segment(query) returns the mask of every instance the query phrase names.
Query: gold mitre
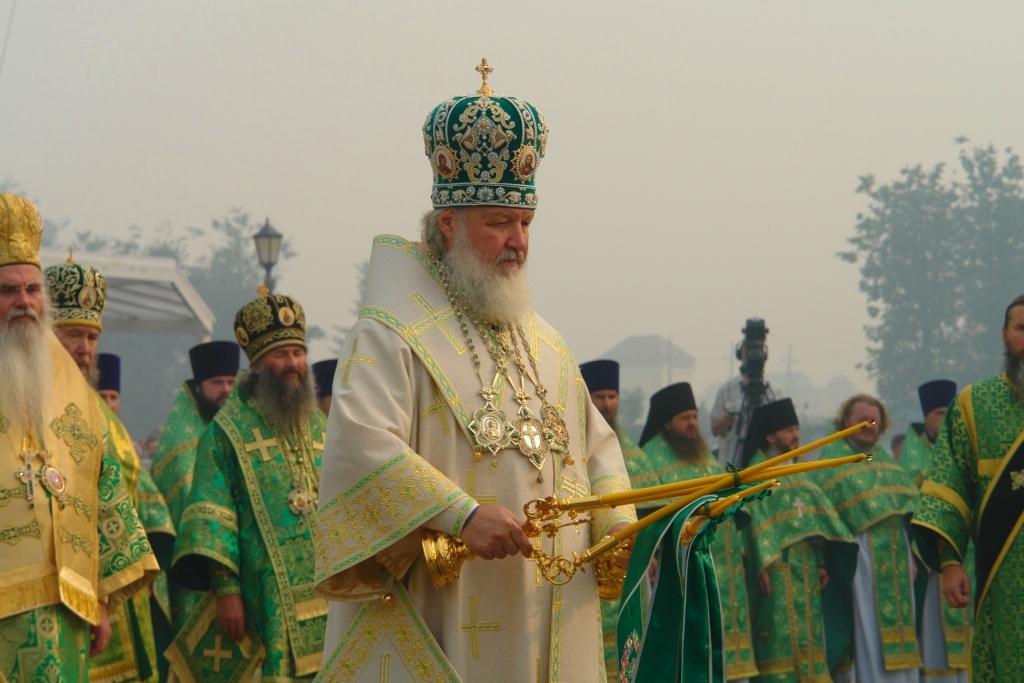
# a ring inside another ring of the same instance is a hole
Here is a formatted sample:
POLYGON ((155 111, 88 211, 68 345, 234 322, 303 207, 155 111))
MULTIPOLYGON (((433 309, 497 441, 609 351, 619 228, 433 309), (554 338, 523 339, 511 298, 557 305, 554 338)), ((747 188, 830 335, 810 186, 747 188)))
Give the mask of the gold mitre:
POLYGON ((39 251, 42 232, 42 219, 39 209, 29 200, 11 193, 0 193, 0 267, 15 264, 27 264, 40 265, 39 251))

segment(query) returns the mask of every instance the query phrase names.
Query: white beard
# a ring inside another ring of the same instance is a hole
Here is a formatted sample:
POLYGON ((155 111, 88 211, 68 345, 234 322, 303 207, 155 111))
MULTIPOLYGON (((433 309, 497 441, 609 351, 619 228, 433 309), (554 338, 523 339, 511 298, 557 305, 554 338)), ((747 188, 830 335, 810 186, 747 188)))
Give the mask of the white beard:
POLYGON ((529 286, 525 260, 508 275, 502 274, 494 264, 482 262, 468 241, 466 228, 460 225, 456 230, 453 244, 444 259, 451 272, 451 280, 454 290, 469 306, 474 313, 487 321, 512 323, 525 320, 533 310, 532 295, 529 286))
POLYGON ((0 321, 0 377, 4 377, 0 397, 0 414, 10 422, 16 431, 29 432, 34 429, 40 437, 43 423, 43 408, 48 400, 52 379, 52 365, 47 338, 45 332, 49 323, 49 315, 45 318, 37 317, 35 322, 20 320, 13 324, 9 321, 0 321))

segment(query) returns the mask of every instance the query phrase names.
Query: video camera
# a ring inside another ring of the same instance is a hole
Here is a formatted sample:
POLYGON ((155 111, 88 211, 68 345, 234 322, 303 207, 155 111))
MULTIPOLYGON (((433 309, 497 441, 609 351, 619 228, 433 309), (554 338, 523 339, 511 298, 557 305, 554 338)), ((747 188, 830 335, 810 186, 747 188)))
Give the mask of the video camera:
POLYGON ((764 366, 768 358, 768 348, 766 344, 766 336, 769 331, 763 319, 757 318, 751 318, 746 321, 743 331, 744 338, 737 348, 737 357, 744 362, 740 369, 748 378, 763 381, 764 366))

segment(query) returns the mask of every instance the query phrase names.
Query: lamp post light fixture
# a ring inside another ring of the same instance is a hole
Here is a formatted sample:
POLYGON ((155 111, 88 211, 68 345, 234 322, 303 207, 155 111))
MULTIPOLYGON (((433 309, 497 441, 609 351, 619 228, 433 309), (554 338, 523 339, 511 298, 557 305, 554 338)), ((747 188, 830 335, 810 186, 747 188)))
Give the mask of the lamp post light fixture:
POLYGON ((268 290, 273 291, 273 281, 271 273, 278 260, 283 237, 277 230, 272 227, 268 217, 262 227, 253 237, 259 262, 264 268, 266 272, 264 283, 268 290))

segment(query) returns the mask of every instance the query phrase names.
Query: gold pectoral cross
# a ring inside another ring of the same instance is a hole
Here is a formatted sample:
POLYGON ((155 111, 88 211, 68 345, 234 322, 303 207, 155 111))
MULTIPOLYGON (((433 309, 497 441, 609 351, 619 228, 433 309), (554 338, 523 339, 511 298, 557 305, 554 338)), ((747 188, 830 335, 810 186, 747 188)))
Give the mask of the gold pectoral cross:
POLYGON ((40 481, 47 490, 60 500, 63 507, 64 483, 63 477, 58 470, 49 465, 52 455, 44 450, 33 450, 30 441, 27 437, 23 440, 22 451, 18 454, 24 465, 13 474, 26 486, 26 497, 30 508, 34 508, 34 501, 36 493, 35 482, 40 481), (33 463, 37 458, 42 462, 38 470, 33 469, 33 463), (51 477, 54 481, 48 486, 47 476, 51 477))

